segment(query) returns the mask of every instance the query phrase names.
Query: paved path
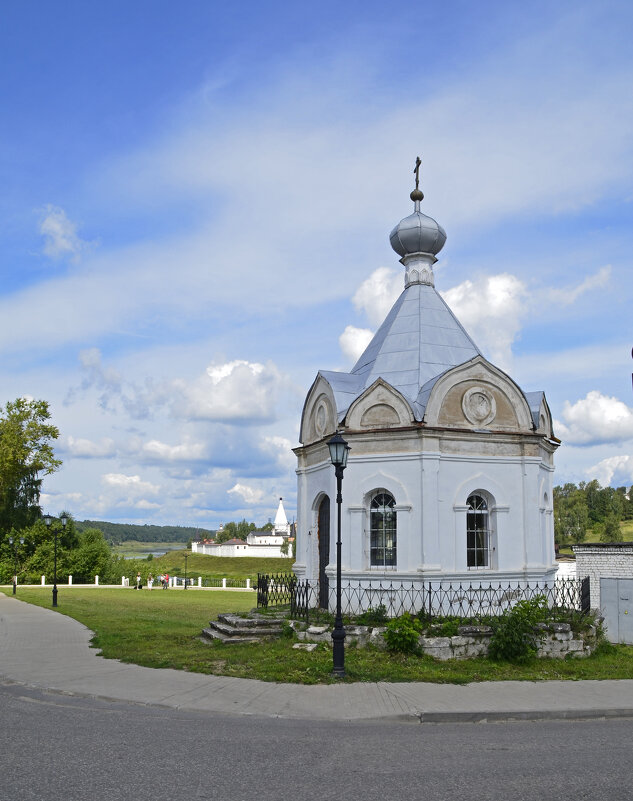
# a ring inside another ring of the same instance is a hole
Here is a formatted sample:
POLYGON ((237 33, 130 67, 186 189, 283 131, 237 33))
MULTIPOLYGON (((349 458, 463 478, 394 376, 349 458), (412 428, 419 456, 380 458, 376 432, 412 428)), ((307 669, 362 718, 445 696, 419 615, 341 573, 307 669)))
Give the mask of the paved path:
POLYGON ((338 720, 407 720, 424 722, 614 717, 633 717, 633 680, 607 681, 490 682, 465 685, 441 685, 429 683, 366 683, 313 686, 268 683, 259 681, 140 667, 102 658, 88 646, 93 633, 77 621, 53 611, 25 603, 0 593, 0 679, 44 689, 91 697, 120 700, 179 709, 286 718, 338 720))

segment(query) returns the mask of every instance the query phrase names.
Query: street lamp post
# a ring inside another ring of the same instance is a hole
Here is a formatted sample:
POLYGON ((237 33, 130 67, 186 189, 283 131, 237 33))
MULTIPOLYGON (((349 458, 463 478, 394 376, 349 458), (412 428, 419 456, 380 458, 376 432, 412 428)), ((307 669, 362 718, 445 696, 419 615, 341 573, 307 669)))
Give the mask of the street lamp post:
MULTIPOLYGON (((13 537, 9 537, 9 545, 13 546, 14 556, 14 568, 13 583, 13 587, 12 591, 14 595, 16 594, 17 582, 17 541, 14 545, 14 541, 13 537)), ((20 545, 24 545, 25 540, 22 536, 19 540, 20 545)))
MULTIPOLYGON (((54 535, 54 581, 52 593, 52 606, 57 608, 57 595, 58 593, 56 580, 57 578, 56 574, 57 562, 57 531, 55 528, 54 535)), ((49 531, 53 520, 53 517, 49 514, 42 516, 46 526, 49 531)))
MULTIPOLYGON (((54 581, 52 593, 52 606, 57 608, 57 597, 58 593, 57 586, 57 531, 55 527, 54 534, 54 581)), ((44 522, 49 530, 54 518, 48 514, 43 516, 44 522)), ((63 512, 60 519, 63 528, 65 529, 67 522, 67 515, 63 512)))
POLYGON ((187 588, 187 563, 188 555, 186 552, 184 556, 185 566, 185 570, 184 587, 185 591, 187 588))
POLYGON ((344 658, 345 660, 344 643, 346 635, 342 620, 341 599, 341 513, 342 497, 342 486, 343 472, 346 468, 348 454, 350 447, 338 431, 328 442, 331 460, 335 468, 335 474, 337 482, 337 569, 336 612, 334 629, 332 633, 333 649, 333 675, 341 678, 345 676, 344 658))

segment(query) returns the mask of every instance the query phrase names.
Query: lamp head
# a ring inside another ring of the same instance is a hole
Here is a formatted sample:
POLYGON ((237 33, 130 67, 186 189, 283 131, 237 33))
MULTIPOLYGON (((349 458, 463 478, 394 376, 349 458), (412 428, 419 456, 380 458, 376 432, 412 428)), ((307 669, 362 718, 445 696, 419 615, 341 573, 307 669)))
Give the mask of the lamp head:
POLYGON ((328 442, 331 460, 335 468, 345 469, 347 463, 348 453, 351 448, 338 431, 328 442))
POLYGON ((48 529, 52 525, 53 517, 49 514, 43 516, 43 518, 44 522, 48 529))

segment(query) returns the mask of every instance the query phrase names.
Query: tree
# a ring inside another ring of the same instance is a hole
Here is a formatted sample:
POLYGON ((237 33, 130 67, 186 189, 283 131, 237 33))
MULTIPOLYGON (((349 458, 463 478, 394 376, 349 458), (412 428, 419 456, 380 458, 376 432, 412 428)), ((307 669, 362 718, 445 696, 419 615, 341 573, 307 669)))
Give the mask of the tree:
POLYGON ((579 543, 584 540, 589 522, 589 515, 584 492, 573 485, 567 484, 562 488, 554 487, 554 522, 555 540, 559 545, 568 542, 579 543))
POLYGON ((622 541, 623 538, 618 518, 614 513, 609 513, 605 519, 602 532, 599 539, 603 542, 617 542, 622 541))
POLYGON ((248 522, 244 519, 238 523, 232 522, 227 523, 221 531, 219 531, 215 537, 215 540, 218 544, 232 539, 239 539, 245 541, 249 533, 257 528, 256 524, 252 522, 248 522))
POLYGON ((52 443, 59 435, 58 428, 47 422, 50 418, 48 402, 19 398, 0 408, 0 534, 6 535, 12 528, 18 531, 33 524, 41 513, 39 505, 42 478, 58 469, 62 462, 55 458, 52 443))

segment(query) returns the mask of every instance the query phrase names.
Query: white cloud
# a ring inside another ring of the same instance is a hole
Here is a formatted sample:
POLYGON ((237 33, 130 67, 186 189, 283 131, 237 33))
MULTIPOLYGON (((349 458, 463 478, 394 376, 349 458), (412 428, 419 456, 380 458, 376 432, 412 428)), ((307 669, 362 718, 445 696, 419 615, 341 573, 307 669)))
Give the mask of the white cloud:
POLYGON ((296 465, 296 458, 292 450, 292 444, 289 439, 282 436, 264 436, 261 441, 260 448, 266 453, 272 454, 281 472, 294 472, 296 465))
POLYGON ((182 462, 197 462, 208 458, 208 449, 205 443, 186 438, 184 442, 176 445, 171 445, 155 438, 145 442, 139 437, 132 437, 128 442, 126 451, 129 456, 139 460, 144 463, 168 464, 182 462))
POLYGON ((247 485, 236 483, 231 489, 227 490, 228 494, 233 494, 240 497, 245 503, 250 504, 260 503, 264 496, 264 491, 260 489, 255 489, 247 485))
POLYGON ((567 443, 575 445, 591 445, 599 443, 621 442, 633 437, 633 410, 617 398, 606 396, 597 390, 589 391, 586 397, 572 404, 567 400, 563 408, 562 415, 564 422, 555 421, 554 426, 556 434, 567 443))
POLYGON ((87 244, 77 236, 77 225, 70 220, 62 208, 49 204, 45 209, 45 214, 40 223, 40 232, 44 238, 43 253, 53 259, 59 259, 65 256, 69 256, 75 260, 77 260, 87 244))
POLYGON ((490 361, 506 370, 510 369, 512 358, 512 345, 521 330, 522 321, 526 313, 527 288, 523 281, 511 274, 505 273, 497 275, 485 276, 475 281, 467 280, 461 284, 441 294, 459 320, 481 350, 489 355, 490 361))
POLYGON ((258 423, 273 421, 276 417, 278 399, 287 382, 271 361, 265 365, 241 360, 235 360, 222 364, 214 363, 208 366, 205 375, 199 378, 193 385, 189 386, 183 381, 174 382, 174 386, 179 390, 179 396, 173 406, 175 413, 191 419, 227 422, 258 423))
POLYGON ((348 325, 339 338, 339 344, 344 355, 348 359, 353 363, 358 359, 372 339, 374 332, 368 329, 363 329, 348 325))
POLYGON ((70 435, 66 438, 66 446, 68 451, 73 457, 80 458, 106 458, 114 456, 116 452, 115 443, 111 438, 105 437, 98 442, 93 441, 85 438, 76 438, 70 435))
POLYGON ((140 510, 155 510, 161 508, 161 504, 155 502, 151 502, 145 499, 142 499, 134 503, 134 507, 140 510))
POLYGON ((611 485, 614 478, 619 479, 614 483, 619 484, 630 485, 633 480, 633 457, 629 455, 623 454, 603 459, 585 471, 586 475, 592 478, 597 478, 601 485, 606 486, 611 485))
POLYGON ((352 299, 354 306, 359 310, 364 311, 370 323, 377 328, 383 321, 396 300, 404 289, 404 275, 402 271, 397 271, 384 267, 380 267, 372 272, 368 279, 362 282, 352 299))
POLYGON ((547 299, 551 302, 557 302, 564 305, 571 305, 583 294, 592 289, 597 289, 605 287, 608 283, 611 275, 611 266, 607 265, 602 267, 594 274, 589 276, 578 285, 565 288, 552 288, 546 291, 547 299))
POLYGON ((160 491, 160 487, 149 482, 144 481, 137 475, 128 475, 117 473, 109 473, 102 476, 102 481, 106 486, 126 493, 130 496, 136 496, 142 494, 157 495, 160 491))

